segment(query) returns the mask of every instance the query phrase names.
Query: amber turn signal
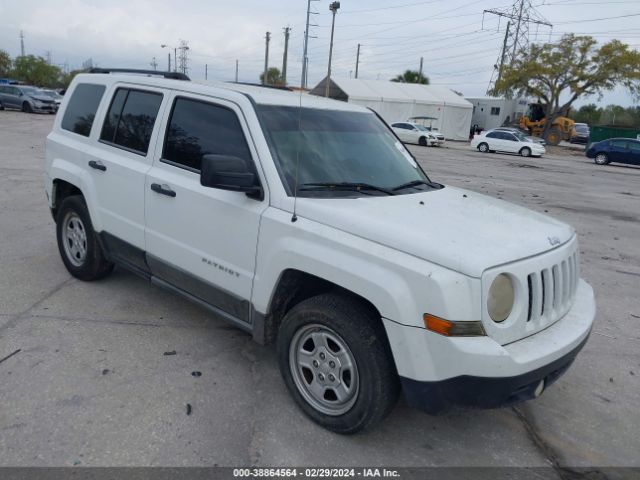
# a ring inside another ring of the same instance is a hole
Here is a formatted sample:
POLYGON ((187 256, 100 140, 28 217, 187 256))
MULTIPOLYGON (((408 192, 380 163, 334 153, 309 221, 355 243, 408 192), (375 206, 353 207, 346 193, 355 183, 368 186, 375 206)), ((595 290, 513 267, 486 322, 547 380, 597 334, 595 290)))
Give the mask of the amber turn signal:
POLYGON ((486 334, 481 322, 479 321, 451 321, 426 313, 423 316, 425 327, 429 330, 442 335, 451 337, 456 336, 468 337, 469 336, 485 336, 486 334))

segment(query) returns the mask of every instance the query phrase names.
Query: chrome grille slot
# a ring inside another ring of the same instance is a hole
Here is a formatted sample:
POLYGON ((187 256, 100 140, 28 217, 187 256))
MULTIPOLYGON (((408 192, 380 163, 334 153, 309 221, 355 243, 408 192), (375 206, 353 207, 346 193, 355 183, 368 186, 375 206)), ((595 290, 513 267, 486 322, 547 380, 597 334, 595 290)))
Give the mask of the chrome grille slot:
POLYGON ((571 304, 577 288, 579 277, 577 253, 573 252, 568 258, 538 272, 533 272, 527 275, 527 292, 528 296, 527 315, 527 322, 542 320, 554 321, 566 312, 563 311, 571 304))

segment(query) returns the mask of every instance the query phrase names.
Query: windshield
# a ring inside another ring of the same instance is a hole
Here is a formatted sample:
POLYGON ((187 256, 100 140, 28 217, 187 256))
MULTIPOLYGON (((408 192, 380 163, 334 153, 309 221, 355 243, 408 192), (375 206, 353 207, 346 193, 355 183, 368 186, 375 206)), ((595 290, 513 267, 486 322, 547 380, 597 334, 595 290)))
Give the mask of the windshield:
POLYGON ((425 131, 430 131, 430 129, 422 125, 415 125, 418 130, 425 131))
POLYGON ((581 133, 585 133, 589 132, 589 128, 587 126, 583 125, 576 125, 575 128, 576 131, 581 133))
POLYGON ((338 187, 329 189, 331 196, 360 195, 382 195, 386 191, 395 194, 415 193, 420 190, 433 188, 430 181, 405 148, 381 121, 372 113, 314 109, 306 108, 258 105, 257 109, 272 154, 289 195, 296 191, 296 170, 299 196, 318 195, 322 188, 332 185, 338 187), (341 188, 358 184, 370 187, 365 189, 349 189, 341 188), (393 189, 408 184, 413 185, 399 190, 393 189), (300 188, 305 186, 314 188, 300 188))

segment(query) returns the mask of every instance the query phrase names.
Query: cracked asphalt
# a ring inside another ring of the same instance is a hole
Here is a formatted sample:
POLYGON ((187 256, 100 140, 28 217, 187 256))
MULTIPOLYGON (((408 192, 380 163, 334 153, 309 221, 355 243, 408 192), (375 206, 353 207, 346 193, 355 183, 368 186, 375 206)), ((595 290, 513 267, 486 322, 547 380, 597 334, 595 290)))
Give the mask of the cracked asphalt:
POLYGON ((387 420, 376 430, 353 437, 342 437, 317 428, 296 408, 279 376, 273 348, 255 345, 249 336, 189 302, 157 288, 119 268, 106 280, 86 284, 70 277, 59 258, 51 215, 47 209, 43 186, 44 142, 54 117, 2 111, 0 121, 0 466, 279 466, 330 465, 551 467, 549 477, 572 478, 574 468, 590 467, 595 478, 606 478, 605 466, 640 466, 640 303, 637 296, 640 285, 640 167, 610 166, 598 167, 584 157, 555 148, 543 159, 523 159, 517 156, 476 153, 465 144, 450 143, 447 148, 411 148, 434 180, 494 196, 544 212, 572 224, 580 235, 583 275, 596 289, 599 314, 590 340, 568 373, 538 399, 508 410, 456 411, 435 418, 407 408, 402 400, 387 420))

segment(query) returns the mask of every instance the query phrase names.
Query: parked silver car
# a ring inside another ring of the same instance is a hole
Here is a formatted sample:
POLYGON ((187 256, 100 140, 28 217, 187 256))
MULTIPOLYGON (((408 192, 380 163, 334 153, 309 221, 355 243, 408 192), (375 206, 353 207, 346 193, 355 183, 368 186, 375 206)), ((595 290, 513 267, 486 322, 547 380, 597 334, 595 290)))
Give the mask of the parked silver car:
POLYGON ((36 87, 19 85, 0 85, 0 110, 7 108, 18 109, 28 113, 35 112, 51 113, 56 114, 58 107, 53 99, 36 87))

